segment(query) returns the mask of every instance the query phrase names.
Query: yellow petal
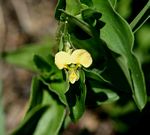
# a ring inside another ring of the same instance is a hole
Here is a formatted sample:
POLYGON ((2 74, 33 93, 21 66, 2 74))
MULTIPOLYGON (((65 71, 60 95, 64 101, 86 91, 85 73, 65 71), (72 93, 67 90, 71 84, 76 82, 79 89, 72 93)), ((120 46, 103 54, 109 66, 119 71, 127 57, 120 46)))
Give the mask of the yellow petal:
POLYGON ((76 71, 74 70, 70 70, 69 73, 69 80, 73 85, 75 82, 76 81, 79 79, 79 74, 77 70, 76 71))
POLYGON ((74 51, 71 55, 71 60, 73 64, 80 64, 87 68, 88 67, 92 64, 92 58, 89 52, 83 49, 78 49, 74 51))
POLYGON ((71 58, 70 54, 63 51, 58 52, 55 56, 55 62, 56 66, 60 69, 67 68, 65 67, 69 64, 71 64, 71 58))

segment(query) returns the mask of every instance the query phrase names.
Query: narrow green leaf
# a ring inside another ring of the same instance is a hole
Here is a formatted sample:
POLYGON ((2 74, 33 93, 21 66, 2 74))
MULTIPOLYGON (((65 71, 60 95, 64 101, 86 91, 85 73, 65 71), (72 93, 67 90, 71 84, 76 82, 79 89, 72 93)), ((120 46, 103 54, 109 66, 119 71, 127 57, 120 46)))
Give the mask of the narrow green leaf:
POLYGON ((113 92, 112 90, 105 88, 92 88, 93 90, 97 95, 98 97, 98 94, 100 98, 101 99, 97 100, 97 104, 100 105, 106 103, 110 103, 115 101, 119 99, 119 97, 116 92, 113 92))
MULTIPOLYGON (((122 90, 121 92, 116 90, 116 89, 113 84, 105 83, 101 83, 97 80, 93 79, 88 79, 88 85, 87 89, 88 93, 87 94, 87 104, 89 101, 89 105, 91 101, 93 104, 94 105, 100 105, 106 103, 110 103, 118 100, 119 99, 121 94, 123 95, 127 93, 122 93, 122 90), (93 98, 91 98, 92 96, 93 98), (92 99, 92 101, 90 100, 92 99)), ((127 95, 126 96, 127 98, 127 95)))
POLYGON ((128 52, 131 56, 131 49, 133 45, 133 35, 131 31, 129 26, 128 25, 113 9, 109 3, 108 0, 104 1, 102 0, 98 0, 100 1, 93 0, 95 8, 100 12, 102 13, 102 18, 101 18, 106 24, 101 30, 101 38, 106 42, 108 47, 115 52, 121 54, 126 55, 128 52), (113 34, 113 38, 112 36, 113 34))
POLYGON ((89 78, 93 79, 100 82, 101 83, 111 83, 108 81, 104 78, 102 78, 104 77, 99 74, 103 73, 97 69, 90 70, 86 69, 84 69, 86 77, 89 78))
POLYGON ((36 53, 37 55, 39 54, 43 56, 43 57, 48 56, 51 52, 52 49, 51 49, 53 45, 53 40, 49 39, 48 42, 46 39, 46 42, 39 44, 35 44, 33 45, 31 44, 17 50, 10 52, 6 52, 2 54, 2 60, 3 60, 9 63, 26 69, 37 72, 37 69, 33 61, 33 57, 36 53))
POLYGON ((51 106, 41 118, 38 124, 34 133, 34 135, 58 135, 58 133, 61 127, 65 117, 66 111, 64 106, 60 104, 52 98, 50 94, 49 95, 48 91, 44 91, 43 103, 46 104, 50 104, 50 106, 51 106))
POLYGON ((33 77, 31 86, 29 104, 28 109, 27 113, 28 112, 34 108, 36 106, 41 104, 43 99, 43 91, 42 84, 39 78, 37 77, 33 77))
POLYGON ((39 121, 41 117, 44 113, 44 112, 50 107, 46 105, 44 106, 39 105, 35 107, 25 116, 25 117, 23 121, 21 122, 19 126, 11 135, 33 135, 35 129, 37 125, 37 124, 39 121))
POLYGON ((80 77, 79 81, 72 85, 70 87, 69 91, 66 93, 67 99, 69 106, 70 112, 70 116, 73 121, 78 121, 81 117, 83 114, 85 110, 85 106, 86 92, 85 79, 85 75, 83 71, 80 71, 80 77))
POLYGON ((139 109, 143 109, 147 101, 146 89, 145 88, 145 83, 142 71, 140 66, 135 56, 131 50, 133 50, 132 49, 134 38, 130 28, 126 21, 117 14, 113 9, 108 1, 108 0, 102 1, 104 0, 98 0, 100 1, 94 0, 93 1, 94 5, 97 10, 102 13, 102 21, 106 23, 106 24, 101 30, 101 37, 106 43, 109 49, 116 53, 120 55, 120 61, 118 61, 118 62, 124 71, 125 74, 131 86, 132 91, 133 93, 133 97, 139 109))

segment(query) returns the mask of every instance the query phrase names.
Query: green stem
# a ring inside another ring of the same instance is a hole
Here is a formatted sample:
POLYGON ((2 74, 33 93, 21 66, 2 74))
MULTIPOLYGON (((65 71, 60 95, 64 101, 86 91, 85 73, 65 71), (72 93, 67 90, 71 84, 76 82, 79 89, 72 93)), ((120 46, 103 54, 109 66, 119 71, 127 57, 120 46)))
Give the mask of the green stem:
POLYGON ((142 27, 145 22, 150 18, 150 14, 137 28, 133 31, 135 33, 138 29, 142 27))
MULTIPOLYGON (((137 24, 146 12, 150 7, 150 0, 149 0, 142 10, 141 11, 130 24, 130 25, 132 29, 133 30, 137 24)), ((149 17, 148 16, 148 18, 149 18, 149 17)), ((146 20, 147 20, 147 19, 146 18, 146 20)), ((140 24, 140 26, 141 26, 141 25, 140 24)))

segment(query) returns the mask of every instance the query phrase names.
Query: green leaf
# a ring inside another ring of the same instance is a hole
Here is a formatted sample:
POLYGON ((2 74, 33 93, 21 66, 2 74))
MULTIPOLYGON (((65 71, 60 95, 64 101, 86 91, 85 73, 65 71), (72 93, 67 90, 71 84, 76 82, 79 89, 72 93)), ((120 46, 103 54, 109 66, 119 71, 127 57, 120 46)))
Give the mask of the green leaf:
POLYGON ((100 82, 101 83, 111 83, 108 81, 104 78, 102 78, 104 77, 99 74, 103 73, 97 69, 87 70, 89 69, 84 69, 86 77, 89 78, 93 79, 100 82))
POLYGON ((88 79, 87 82, 87 103, 91 105, 97 105, 95 106, 100 105, 106 103, 110 103, 118 100, 119 99, 121 94, 123 95, 126 94, 116 90, 116 88, 112 85, 114 84, 110 84, 105 82, 106 83, 102 82, 104 83, 97 81, 99 80, 92 79, 88 79))
POLYGON ((37 72, 37 68, 36 68, 34 63, 33 61, 33 57, 35 54, 39 54, 43 56, 44 57, 50 54, 52 49, 51 50, 53 43, 54 42, 50 39, 49 38, 46 42, 39 44, 35 44, 33 45, 31 44, 17 50, 10 52, 6 52, 2 54, 2 60, 3 60, 9 63, 26 69, 37 72))
POLYGON ((39 121, 41 117, 44 113, 49 107, 48 105, 43 106, 39 105, 35 107, 28 113, 27 114, 24 119, 20 124, 19 127, 10 135, 31 135, 33 134, 38 122, 39 122, 39 121))
POLYGON ((40 82, 39 78, 35 77, 32 82, 32 88, 29 107, 25 116, 23 120, 20 124, 18 128, 11 134, 14 135, 25 135, 29 134, 36 135, 42 135, 40 134, 48 135, 50 134, 57 135, 62 125, 65 115, 65 107, 60 102, 56 100, 57 98, 54 99, 55 96, 47 90, 42 88, 47 88, 42 86, 44 85, 40 82))
POLYGON ((60 102, 55 101, 48 92, 49 91, 44 91, 43 103, 46 104, 50 104, 50 107, 49 108, 41 118, 38 124, 34 133, 34 135, 58 135, 58 133, 61 127, 65 117, 66 111, 64 106, 60 104, 58 103, 60 102))
POLYGON ((46 72, 51 72, 52 68, 50 64, 47 62, 46 63, 46 59, 45 61, 41 56, 37 55, 34 55, 34 61, 36 65, 36 66, 40 71, 41 72, 45 73, 46 72))
POLYGON ((43 78, 41 78, 41 80, 47 87, 48 85, 49 90, 57 95, 58 95, 58 96, 60 100, 63 104, 67 105, 67 103, 66 99, 65 94, 69 89, 69 83, 67 77, 65 82, 64 78, 63 80, 63 76, 62 71, 58 70, 53 76, 55 77, 53 78, 57 77, 57 79, 51 80, 48 81, 43 78))
POLYGON ((5 135, 5 119, 3 107, 2 102, 2 98, 3 100, 2 95, 2 80, 0 80, 0 133, 1 135, 5 135))
POLYGON ((68 83, 64 81, 59 81, 61 82, 52 82, 47 86, 49 86, 49 90, 57 94, 60 100, 63 104, 67 105, 67 103, 66 99, 65 94, 69 89, 68 86, 69 88, 69 84, 68 83))
POLYGON ((61 13, 63 13, 58 9, 65 9, 66 7, 66 0, 58 0, 56 7, 55 14, 55 18, 58 20, 60 20, 61 13))
POLYGON ((61 70, 59 70, 56 66, 54 62, 54 57, 52 55, 48 55, 46 58, 46 56, 44 57, 39 55, 35 55, 34 58, 34 62, 42 78, 47 82, 52 82, 50 81, 55 82, 57 82, 61 80, 63 80, 63 78, 61 70))
POLYGON ((34 108, 36 106, 42 104, 43 96, 43 90, 42 85, 43 87, 42 83, 38 77, 33 77, 31 86, 29 104, 28 109, 27 113, 28 112, 34 108))
POLYGON ((69 106, 70 112, 70 116, 73 121, 78 121, 79 119, 83 114, 85 110, 85 106, 86 92, 85 79, 85 75, 83 71, 80 71, 80 77, 79 81, 72 85, 70 85, 70 89, 69 90, 66 94, 67 99, 69 106))
POLYGON ((48 55, 48 56, 44 58, 39 55, 35 55, 33 60, 41 76, 47 80, 51 80, 60 79, 58 78, 62 76, 58 75, 60 76, 54 74, 57 73, 57 74, 60 73, 60 69, 59 71, 54 62, 54 57, 50 55, 48 55))
POLYGON ((98 0, 93 0, 94 5, 97 10, 102 13, 102 21, 106 23, 106 24, 101 30, 101 37, 106 43, 109 49, 116 53, 120 55, 121 56, 117 59, 125 74, 131 86, 132 91, 133 93, 133 97, 139 109, 143 109, 147 101, 146 89, 145 88, 145 83, 142 71, 138 61, 137 60, 137 59, 131 50, 132 50, 134 38, 132 33, 130 27, 125 20, 118 15, 111 6, 108 0, 102 0, 96 1, 98 0))
POLYGON ((47 86, 48 86, 49 90, 53 92, 58 95, 59 98, 62 103, 66 105, 67 104, 65 96, 65 94, 69 89, 69 85, 68 76, 66 73, 66 80, 64 76, 63 77, 63 72, 56 67, 54 63, 54 58, 50 57, 49 59, 49 57, 45 58, 45 59, 40 56, 36 55, 35 54, 34 61, 37 67, 41 72, 40 80, 47 86))
POLYGON ((96 93, 97 97, 99 94, 100 99, 98 101, 97 99, 97 104, 100 105, 106 103, 110 103, 115 101, 119 99, 119 97, 116 92, 113 92, 112 90, 105 88, 92 88, 92 90, 96 93))

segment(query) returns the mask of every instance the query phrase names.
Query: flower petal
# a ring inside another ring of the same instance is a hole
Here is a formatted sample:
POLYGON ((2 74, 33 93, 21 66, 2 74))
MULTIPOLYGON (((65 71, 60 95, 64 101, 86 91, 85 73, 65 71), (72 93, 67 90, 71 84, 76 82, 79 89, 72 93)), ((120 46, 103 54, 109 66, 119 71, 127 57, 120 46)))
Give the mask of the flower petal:
POLYGON ((67 68, 65 67, 69 64, 71 64, 71 57, 69 53, 62 51, 58 52, 55 56, 55 62, 56 66, 60 69, 67 68))
POLYGON ((71 69, 73 70, 69 70, 68 74, 69 72, 69 79, 70 83, 74 84, 76 80, 77 82, 79 79, 79 74, 78 70, 71 69))
POLYGON ((92 58, 89 52, 83 49, 78 49, 74 51, 71 55, 71 62, 74 64, 80 64, 87 68, 88 67, 92 64, 92 58))

